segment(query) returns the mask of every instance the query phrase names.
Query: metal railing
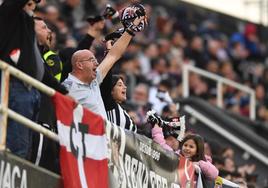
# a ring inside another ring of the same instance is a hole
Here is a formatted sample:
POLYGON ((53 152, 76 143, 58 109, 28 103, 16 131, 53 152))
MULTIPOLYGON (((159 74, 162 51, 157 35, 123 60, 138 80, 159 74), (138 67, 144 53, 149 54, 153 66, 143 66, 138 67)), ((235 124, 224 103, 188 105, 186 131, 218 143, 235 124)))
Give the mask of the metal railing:
MULTIPOLYGON (((49 96, 54 95, 55 91, 49 87, 34 79, 22 72, 9 65, 2 61, 0 61, 0 69, 2 69, 1 90, 1 100, 0 111, 2 115, 1 117, 0 136, 0 150, 5 148, 6 138, 7 118, 9 117, 14 120, 19 122, 32 129, 37 131, 54 140, 58 142, 58 136, 54 133, 44 128, 38 124, 31 121, 17 113, 9 109, 8 108, 8 101, 9 85, 10 75, 14 76, 19 79, 23 80, 26 83, 31 85, 49 96)), ((189 72, 193 72, 203 76, 210 79, 217 81, 217 105, 222 108, 223 104, 223 98, 222 85, 225 84, 231 86, 247 93, 250 95, 250 118, 255 121, 255 104, 256 106, 255 92, 254 90, 242 85, 235 82, 219 76, 203 70, 197 68, 187 64, 183 66, 183 96, 188 98, 189 94, 189 72)))
POLYGON ((245 86, 233 81, 220 76, 201 69, 200 69, 188 64, 184 64, 183 67, 183 97, 189 97, 190 93, 189 92, 189 73, 192 72, 215 81, 216 83, 217 81, 217 106, 221 108, 223 108, 223 84, 231 86, 250 95, 250 113, 249 115, 251 120, 255 120, 256 116, 256 109, 255 111, 256 106, 255 91, 249 87, 245 86))
POLYGON ((44 93, 49 96, 53 96, 55 94, 55 90, 54 90, 42 83, 34 79, 22 72, 0 60, 0 69, 2 70, 1 87, 1 97, 0 114, 2 114, 0 122, 0 150, 5 150, 6 148, 7 123, 7 121, 8 117, 26 126, 27 127, 32 129, 43 134, 49 138, 53 140, 58 142, 58 135, 53 132, 52 132, 38 124, 30 120, 19 114, 8 108, 9 83, 10 79, 10 75, 11 75, 21 80, 30 85, 31 85, 44 93))

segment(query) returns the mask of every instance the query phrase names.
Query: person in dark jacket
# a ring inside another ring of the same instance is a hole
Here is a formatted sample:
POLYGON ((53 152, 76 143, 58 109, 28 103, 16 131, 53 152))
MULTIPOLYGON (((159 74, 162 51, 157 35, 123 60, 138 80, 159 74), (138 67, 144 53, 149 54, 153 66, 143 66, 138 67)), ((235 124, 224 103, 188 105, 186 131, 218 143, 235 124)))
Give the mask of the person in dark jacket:
MULTIPOLYGON (((2 31, 0 33, 0 59, 4 61, 32 77, 65 94, 67 93, 66 87, 61 86, 54 77, 50 75, 44 65, 44 63, 38 48, 34 29, 33 12, 39 0, 4 0, 0 7, 0 26, 2 31)), ((40 94, 38 90, 27 84, 15 78, 11 78, 10 83, 9 108, 29 119, 36 121, 40 102, 40 94)), ((9 119, 8 121, 7 138, 7 146, 11 151, 13 153, 23 158, 29 159, 31 154, 32 138, 32 131, 19 123, 9 119)))

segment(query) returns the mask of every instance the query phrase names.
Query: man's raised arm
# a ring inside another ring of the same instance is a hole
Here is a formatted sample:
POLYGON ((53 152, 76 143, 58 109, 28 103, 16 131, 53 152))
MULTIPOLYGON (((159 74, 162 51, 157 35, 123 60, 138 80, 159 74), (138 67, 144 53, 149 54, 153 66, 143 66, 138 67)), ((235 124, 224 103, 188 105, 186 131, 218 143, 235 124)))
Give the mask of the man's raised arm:
POLYGON ((137 12, 138 11, 132 7, 128 7, 123 11, 122 15, 122 19, 126 19, 123 17, 135 16, 135 17, 134 21, 130 22, 127 23, 127 26, 123 34, 117 41, 113 46, 109 52, 99 66, 99 70, 104 78, 117 60, 122 56, 131 40, 134 35, 135 37, 135 32, 137 32, 142 31, 147 23, 146 20, 145 10, 142 11, 144 11, 144 15, 130 15, 128 14, 136 11, 137 12), (134 11, 130 11, 133 10, 134 9, 134 11))

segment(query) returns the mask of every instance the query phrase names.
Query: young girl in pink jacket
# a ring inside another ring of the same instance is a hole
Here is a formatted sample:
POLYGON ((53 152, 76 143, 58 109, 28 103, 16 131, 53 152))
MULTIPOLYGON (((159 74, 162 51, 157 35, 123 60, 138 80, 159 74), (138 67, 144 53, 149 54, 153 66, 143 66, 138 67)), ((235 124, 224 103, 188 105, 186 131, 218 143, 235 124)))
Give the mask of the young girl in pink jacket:
POLYGON ((201 171, 207 179, 212 180, 214 181, 217 177, 219 173, 218 169, 212 164, 212 160, 210 156, 204 155, 204 141, 202 137, 200 135, 196 134, 188 134, 183 140, 180 145, 181 145, 180 149, 180 154, 192 161, 194 164, 200 167, 201 171))
POLYGON ((174 151, 176 154, 181 155, 187 158, 191 161, 196 165, 200 167, 201 171, 208 180, 210 180, 214 181, 217 177, 219 172, 217 168, 211 163, 212 161, 210 157, 204 155, 204 142, 203 138, 199 135, 195 134, 190 134, 185 137, 180 144, 176 138, 176 134, 171 134, 164 136, 163 132, 161 127, 160 127, 156 124, 152 130, 152 134, 153 140, 159 144, 165 149, 170 151, 174 151))

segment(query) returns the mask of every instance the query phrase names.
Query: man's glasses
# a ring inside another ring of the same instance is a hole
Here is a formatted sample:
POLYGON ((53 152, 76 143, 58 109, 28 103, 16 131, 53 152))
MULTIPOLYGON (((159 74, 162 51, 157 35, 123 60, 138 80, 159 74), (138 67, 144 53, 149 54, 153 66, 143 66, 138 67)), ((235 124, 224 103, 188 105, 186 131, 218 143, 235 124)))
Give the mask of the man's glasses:
POLYGON ((78 61, 80 62, 92 62, 94 64, 99 64, 96 58, 90 57, 89 59, 81 60, 78 61))

